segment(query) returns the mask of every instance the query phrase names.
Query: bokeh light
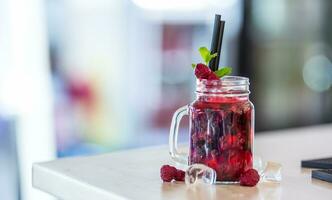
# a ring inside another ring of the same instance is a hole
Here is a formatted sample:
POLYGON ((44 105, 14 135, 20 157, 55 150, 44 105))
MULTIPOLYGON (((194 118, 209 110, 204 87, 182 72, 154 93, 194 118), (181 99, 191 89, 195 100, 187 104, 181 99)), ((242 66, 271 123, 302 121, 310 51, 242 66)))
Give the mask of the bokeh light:
POLYGON ((331 86, 332 84, 332 64, 330 60, 324 55, 317 55, 308 59, 303 68, 303 79, 305 83, 308 87, 314 91, 319 92, 327 91, 331 86))

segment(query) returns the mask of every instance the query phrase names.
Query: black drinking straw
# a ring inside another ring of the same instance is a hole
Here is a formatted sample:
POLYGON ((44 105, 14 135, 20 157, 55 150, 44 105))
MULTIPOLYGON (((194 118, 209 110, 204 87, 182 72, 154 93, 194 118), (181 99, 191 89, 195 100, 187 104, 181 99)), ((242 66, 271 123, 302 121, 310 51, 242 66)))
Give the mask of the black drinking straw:
POLYGON ((211 54, 218 52, 217 53, 217 57, 216 57, 209 62, 209 68, 213 71, 219 70, 218 69, 220 58, 220 54, 222 43, 223 35, 224 31, 225 21, 222 21, 221 19, 221 15, 216 14, 215 17, 213 32, 212 40, 211 45, 211 50, 210 48, 211 54))

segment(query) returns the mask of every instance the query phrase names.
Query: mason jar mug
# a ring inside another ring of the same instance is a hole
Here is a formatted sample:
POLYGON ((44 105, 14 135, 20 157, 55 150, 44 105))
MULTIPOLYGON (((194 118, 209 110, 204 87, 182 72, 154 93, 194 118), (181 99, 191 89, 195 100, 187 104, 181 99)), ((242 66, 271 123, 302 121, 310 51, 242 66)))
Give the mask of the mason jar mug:
POLYGON ((241 174, 248 169, 253 167, 254 117, 254 107, 249 98, 249 82, 248 78, 236 76, 227 76, 217 80, 198 79, 196 87, 196 100, 190 104, 180 108, 174 113, 170 130, 169 142, 170 154, 173 160, 181 164, 191 165, 197 163, 205 164, 215 170, 217 174, 217 181, 222 182, 238 182, 241 174), (189 115, 189 156, 178 152, 177 140, 179 124, 181 119, 184 115, 189 115))

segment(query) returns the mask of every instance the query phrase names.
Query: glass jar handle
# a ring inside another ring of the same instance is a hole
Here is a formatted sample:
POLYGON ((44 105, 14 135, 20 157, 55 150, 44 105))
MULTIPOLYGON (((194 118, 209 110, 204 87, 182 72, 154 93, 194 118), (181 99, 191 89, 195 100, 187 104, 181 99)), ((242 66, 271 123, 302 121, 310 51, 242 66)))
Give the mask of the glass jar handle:
POLYGON ((177 139, 178 141, 178 134, 180 122, 183 117, 184 116, 189 114, 189 110, 187 105, 180 108, 173 114, 172 121, 170 129, 169 140, 169 151, 172 159, 179 164, 186 165, 188 165, 188 155, 184 153, 179 153, 178 148, 177 139))

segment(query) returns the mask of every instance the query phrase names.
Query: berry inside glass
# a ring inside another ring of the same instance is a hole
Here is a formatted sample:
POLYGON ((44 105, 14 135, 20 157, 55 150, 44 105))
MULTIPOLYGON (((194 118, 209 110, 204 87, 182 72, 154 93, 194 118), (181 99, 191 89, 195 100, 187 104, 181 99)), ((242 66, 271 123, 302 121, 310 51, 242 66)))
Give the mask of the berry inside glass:
POLYGON ((190 141, 189 164, 200 163, 204 164, 216 170, 217 176, 217 181, 224 182, 238 182, 241 174, 248 169, 253 168, 253 148, 254 126, 254 110, 253 105, 249 100, 249 82, 247 78, 241 77, 228 76, 219 80, 198 80, 197 85, 197 98, 193 103, 189 105, 190 129, 190 141))

